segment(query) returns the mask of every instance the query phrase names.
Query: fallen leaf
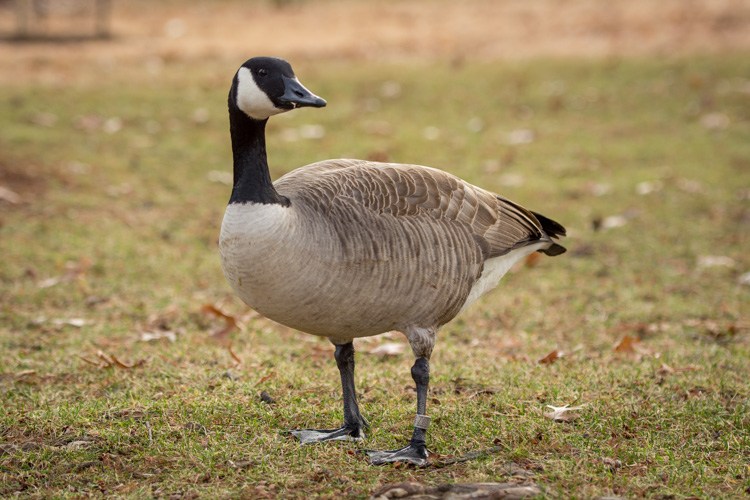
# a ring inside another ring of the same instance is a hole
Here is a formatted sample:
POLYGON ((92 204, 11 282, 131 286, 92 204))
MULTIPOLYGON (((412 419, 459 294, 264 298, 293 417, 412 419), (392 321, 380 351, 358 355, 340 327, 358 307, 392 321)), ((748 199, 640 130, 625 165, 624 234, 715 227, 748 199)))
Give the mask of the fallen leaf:
MULTIPOLYGON (((502 388, 486 387, 488 388, 483 388, 476 390, 469 395, 469 398, 473 398, 482 395, 490 395, 499 393, 504 392, 502 388)), ((463 388, 459 390, 458 394, 463 391, 463 388)))
POLYGON ((636 184, 636 193, 642 196, 648 195, 657 192, 661 190, 663 186, 663 182, 659 181, 644 181, 636 184))
POLYGON ((700 268, 727 267, 731 268, 735 266, 735 260, 731 258, 726 256, 708 255, 704 255, 699 257, 697 261, 697 267, 700 268))
POLYGON ((228 460, 228 464, 233 468, 238 469, 246 469, 252 466, 255 462, 252 460, 244 460, 236 461, 228 460))
POLYGON ((17 204, 22 201, 21 196, 16 193, 10 189, 1 185, 0 186, 0 200, 12 204, 17 204))
POLYGON ((559 358, 563 357, 564 353, 555 349, 548 354, 544 357, 538 360, 538 364, 551 364, 555 362, 559 358))
POLYGON ((238 366, 242 364, 242 361, 234 351, 233 351, 231 343, 227 345, 227 349, 230 355, 235 362, 235 366, 238 366))
POLYGON ((660 375, 665 375, 674 373, 675 371, 674 369, 665 363, 664 362, 656 372, 660 375))
POLYGON ((551 409, 551 412, 544 413, 544 417, 552 420, 556 422, 569 422, 578 418, 580 416, 577 414, 569 413, 571 412, 579 410, 586 406, 586 404, 573 407, 569 407, 569 405, 565 405, 562 407, 557 407, 550 405, 546 405, 546 407, 551 409))
POLYGON ((109 365, 100 361, 94 361, 80 355, 77 356, 83 361, 99 368, 105 368, 109 365))
POLYGON ((73 450, 82 449, 88 448, 89 447, 93 444, 92 441, 88 441, 78 440, 77 441, 73 441, 65 445, 65 448, 73 450))
POLYGON ((79 328, 91 323, 89 321, 82 318, 70 318, 68 319, 59 319, 53 320, 53 324, 57 326, 71 326, 79 328))
POLYGON ((256 386, 257 386, 267 381, 275 376, 275 372, 271 371, 273 372, 270 372, 266 375, 261 378, 255 385, 256 386))
POLYGON ((235 329, 240 329, 237 319, 233 316, 223 312, 217 307, 211 304, 206 304, 202 306, 201 311, 206 314, 212 315, 223 319, 225 323, 224 327, 218 329, 212 332, 210 336, 221 339, 225 337, 230 332, 235 329))
POLYGON ((37 284, 38 287, 43 289, 45 288, 49 288, 58 284, 62 281, 62 277, 52 277, 39 281, 37 284))
POLYGON ((124 369, 128 369, 136 367, 141 365, 145 363, 144 359, 133 363, 126 363, 118 359, 114 354, 110 354, 109 357, 114 365, 124 369))
POLYGON ((117 367, 125 369, 129 369, 141 366, 145 364, 145 360, 141 359, 133 363, 126 363, 117 358, 116 355, 108 354, 98 349, 96 356, 100 361, 93 361, 83 356, 79 355, 78 357, 85 362, 99 368, 104 368, 117 367))
POLYGON ((375 347, 367 352, 371 354, 384 357, 391 356, 397 356, 403 353, 405 349, 405 344, 401 343, 391 342, 387 342, 375 347))
POLYGON ((48 278, 37 283, 38 288, 48 288, 63 282, 71 282, 80 277, 84 276, 91 266, 92 264, 91 260, 86 257, 82 257, 77 262, 71 261, 67 262, 65 266, 65 273, 60 276, 48 278))
POLYGON ((640 342, 639 338, 632 336, 626 334, 618 343, 614 348, 614 352, 625 353, 636 353, 636 345, 640 342))
POLYGON ((628 222, 628 218, 622 215, 613 215, 605 217, 601 221, 600 229, 610 229, 617 228, 625 226, 628 222))
POLYGON ((145 342, 149 342, 156 341, 164 339, 170 342, 175 342, 177 338, 176 332, 169 330, 165 330, 163 331, 147 331, 141 332, 140 337, 140 341, 145 342))

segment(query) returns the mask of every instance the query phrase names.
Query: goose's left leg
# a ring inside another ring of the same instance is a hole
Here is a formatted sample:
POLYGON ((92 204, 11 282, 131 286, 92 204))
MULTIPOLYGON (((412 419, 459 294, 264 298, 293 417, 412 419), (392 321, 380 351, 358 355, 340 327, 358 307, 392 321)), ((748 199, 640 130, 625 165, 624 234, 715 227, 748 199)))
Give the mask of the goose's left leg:
POLYGON ((435 331, 431 329, 415 329, 407 332, 407 337, 417 358, 411 370, 412 377, 416 384, 417 398, 417 410, 412 437, 408 446, 397 450, 387 451, 367 451, 373 465, 380 465, 395 462, 404 462, 419 466, 424 466, 428 464, 428 455, 425 438, 430 419, 426 414, 426 404, 429 382, 429 360, 435 340, 435 331))
POLYGON ((335 356, 336 362, 340 372, 343 396, 344 414, 344 423, 339 429, 320 430, 306 429, 292 430, 291 434, 300 439, 302 444, 334 440, 359 440, 365 437, 364 430, 368 425, 366 420, 362 417, 357 403, 354 380, 354 351, 353 342, 336 345, 335 356))

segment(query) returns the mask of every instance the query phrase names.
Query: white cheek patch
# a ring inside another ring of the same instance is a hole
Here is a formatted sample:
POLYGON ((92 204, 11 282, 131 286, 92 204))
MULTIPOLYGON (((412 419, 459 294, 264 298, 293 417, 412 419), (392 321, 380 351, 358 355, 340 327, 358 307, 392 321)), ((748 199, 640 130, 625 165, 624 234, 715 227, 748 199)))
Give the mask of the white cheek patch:
POLYGON ((275 106, 266 94, 257 85, 249 69, 242 66, 238 72, 237 97, 236 106, 245 113, 252 118, 259 120, 266 119, 273 115, 286 111, 275 106))

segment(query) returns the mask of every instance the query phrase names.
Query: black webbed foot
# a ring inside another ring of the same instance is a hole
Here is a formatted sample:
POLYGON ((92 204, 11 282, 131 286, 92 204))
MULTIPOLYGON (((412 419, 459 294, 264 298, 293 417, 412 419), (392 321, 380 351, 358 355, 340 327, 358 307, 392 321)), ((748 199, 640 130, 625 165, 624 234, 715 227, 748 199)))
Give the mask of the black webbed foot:
POLYGON ((355 440, 361 440, 365 438, 364 430, 360 427, 353 428, 345 425, 337 429, 327 430, 302 429, 288 431, 299 439, 301 444, 307 444, 328 441, 355 440))
POLYGON ((380 465, 397 462, 408 463, 419 467, 423 467, 429 465, 428 454, 425 444, 411 444, 401 449, 388 451, 366 451, 369 457, 372 465, 380 465))

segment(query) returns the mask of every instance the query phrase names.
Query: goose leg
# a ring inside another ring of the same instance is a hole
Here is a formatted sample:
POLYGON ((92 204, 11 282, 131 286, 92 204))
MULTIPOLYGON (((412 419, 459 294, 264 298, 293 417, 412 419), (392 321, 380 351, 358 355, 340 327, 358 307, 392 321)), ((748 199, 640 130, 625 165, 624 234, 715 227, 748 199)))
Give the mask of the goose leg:
POLYGON ((368 425, 365 419, 361 416, 356 397, 354 378, 354 352, 353 341, 345 344, 336 345, 335 356, 336 362, 340 372, 343 393, 344 423, 339 429, 322 430, 304 429, 290 431, 292 435, 298 438, 302 444, 335 440, 360 440, 365 437, 364 430, 368 425))
POLYGON ((418 357, 410 371, 416 384, 417 394, 417 413, 415 418, 414 431, 409 445, 401 449, 389 451, 369 451, 368 454, 373 465, 380 465, 395 462, 406 462, 418 466, 424 466, 428 464, 428 456, 425 439, 430 418, 426 416, 426 403, 429 381, 429 362, 427 357, 418 357))

